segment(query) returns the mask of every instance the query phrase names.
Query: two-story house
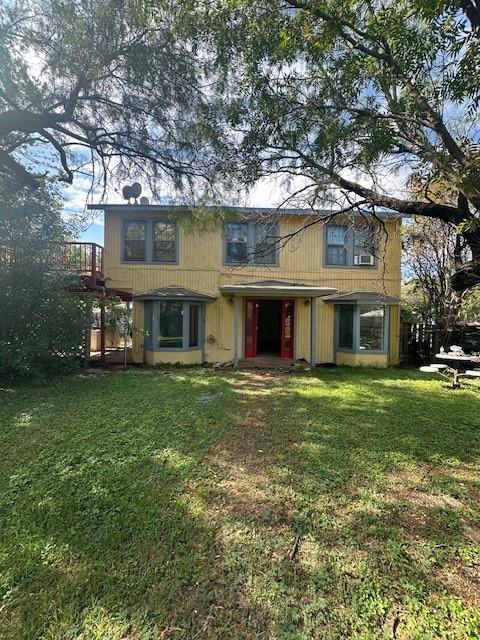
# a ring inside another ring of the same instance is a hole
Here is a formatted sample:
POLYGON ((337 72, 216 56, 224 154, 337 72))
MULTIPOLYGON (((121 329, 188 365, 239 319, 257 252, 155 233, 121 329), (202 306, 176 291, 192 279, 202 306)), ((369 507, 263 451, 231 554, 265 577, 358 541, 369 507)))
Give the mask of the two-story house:
POLYGON ((222 223, 206 225, 193 224, 191 210, 185 207, 149 205, 105 204, 90 207, 105 212, 105 240, 104 271, 109 288, 132 293, 134 310, 133 362, 149 364, 164 363, 239 362, 261 357, 284 358, 286 363, 302 359, 314 365, 322 363, 384 366, 397 363, 399 355, 399 303, 401 276, 401 238, 399 217, 383 213, 381 221, 335 217, 328 223, 315 223, 320 215, 309 210, 283 210, 244 208, 226 208, 222 223))

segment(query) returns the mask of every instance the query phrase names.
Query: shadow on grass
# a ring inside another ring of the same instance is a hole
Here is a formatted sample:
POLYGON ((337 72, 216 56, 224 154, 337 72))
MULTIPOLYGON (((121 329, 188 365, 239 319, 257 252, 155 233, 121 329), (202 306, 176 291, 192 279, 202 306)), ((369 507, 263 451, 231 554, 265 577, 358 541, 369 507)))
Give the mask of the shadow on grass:
MULTIPOLYGON (((478 578, 480 530, 478 465, 480 449, 480 398, 472 391, 449 392, 437 381, 426 381, 408 372, 342 371, 299 378, 248 376, 234 386, 243 409, 235 437, 218 452, 216 462, 222 469, 230 469, 230 479, 224 482, 214 500, 221 501, 232 519, 242 518, 246 527, 264 526, 265 533, 275 530, 278 545, 273 544, 267 554, 270 563, 259 562, 257 573, 272 573, 272 556, 285 584, 294 584, 286 611, 273 594, 267 605, 276 610, 276 625, 285 635, 301 628, 304 637, 391 637, 393 628, 403 637, 476 637, 480 631, 478 578), (282 568, 295 536, 303 541, 305 557, 293 578, 282 568)), ((265 583, 260 591, 269 592, 265 583)))
POLYGON ((469 391, 448 393, 439 384, 401 372, 335 370, 307 376, 182 372, 118 374, 93 380, 78 378, 62 382, 50 389, 14 390, 5 397, 1 421, 1 566, 6 616, 0 624, 0 635, 10 638, 189 638, 290 638, 391 637, 394 626, 407 637, 441 637, 448 625, 463 638, 480 624, 471 609, 476 601, 470 590, 476 584, 469 571, 479 560, 474 550, 480 492, 474 471, 479 451, 479 398, 469 391), (301 543, 296 560, 289 558, 296 535, 301 543), (416 619, 423 634, 415 636, 411 626, 416 619))

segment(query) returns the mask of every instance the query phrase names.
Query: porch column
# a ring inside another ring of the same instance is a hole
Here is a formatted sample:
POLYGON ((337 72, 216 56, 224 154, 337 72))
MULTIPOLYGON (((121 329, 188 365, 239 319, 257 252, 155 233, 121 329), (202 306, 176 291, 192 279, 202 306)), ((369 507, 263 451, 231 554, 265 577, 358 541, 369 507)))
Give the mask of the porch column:
POLYGON ((103 305, 100 307, 100 350, 101 354, 100 359, 102 365, 106 364, 105 363, 105 334, 106 330, 105 315, 105 309, 103 305))
POLYGON ((315 367, 316 365, 317 332, 316 298, 312 297, 310 298, 311 320, 311 336, 310 353, 311 357, 310 361, 311 367, 315 367))
POLYGON ((238 296, 234 296, 233 301, 234 301, 233 308, 233 337, 232 335, 233 343, 233 362, 234 368, 238 366, 239 359, 238 348, 238 332, 240 323, 241 305, 241 300, 238 296))

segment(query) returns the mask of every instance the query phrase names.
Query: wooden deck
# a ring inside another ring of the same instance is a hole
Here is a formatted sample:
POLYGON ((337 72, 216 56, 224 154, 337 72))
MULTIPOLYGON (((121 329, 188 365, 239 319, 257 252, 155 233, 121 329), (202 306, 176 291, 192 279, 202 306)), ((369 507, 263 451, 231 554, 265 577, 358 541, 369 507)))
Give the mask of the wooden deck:
POLYGON ((295 360, 291 358, 284 358, 277 356, 270 356, 259 356, 252 358, 247 358, 239 360, 238 366, 241 368, 250 368, 273 369, 281 369, 294 367, 297 369, 301 369, 309 367, 309 363, 305 361, 295 360))

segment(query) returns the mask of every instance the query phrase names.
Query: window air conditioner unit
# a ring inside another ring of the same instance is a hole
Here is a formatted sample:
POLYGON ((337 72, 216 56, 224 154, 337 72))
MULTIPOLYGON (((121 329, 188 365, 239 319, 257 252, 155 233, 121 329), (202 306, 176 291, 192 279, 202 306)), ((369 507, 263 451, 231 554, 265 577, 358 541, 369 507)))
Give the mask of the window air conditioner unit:
POLYGON ((374 256, 370 254, 362 254, 358 255, 354 255, 354 263, 355 265, 364 266, 370 266, 374 265, 374 256))

